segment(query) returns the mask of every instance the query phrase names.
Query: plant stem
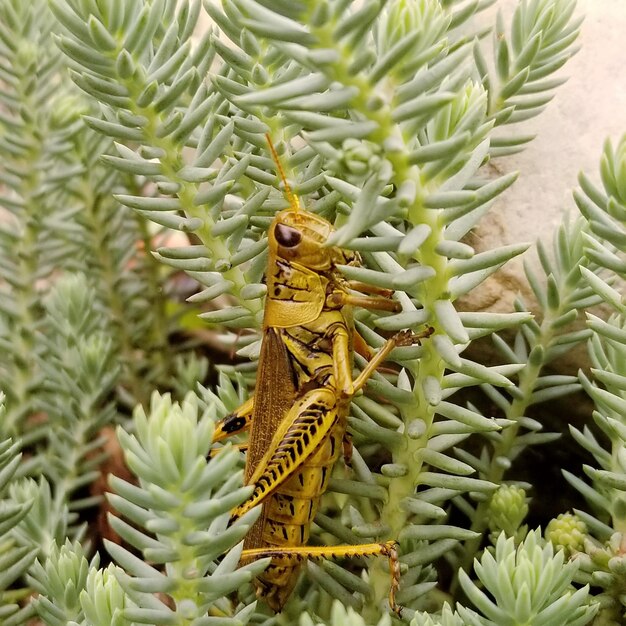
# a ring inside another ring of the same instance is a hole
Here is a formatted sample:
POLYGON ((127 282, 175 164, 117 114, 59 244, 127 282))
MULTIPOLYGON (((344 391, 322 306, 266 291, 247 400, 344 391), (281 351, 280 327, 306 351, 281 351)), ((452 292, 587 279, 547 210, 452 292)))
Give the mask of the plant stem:
MULTIPOLYGON (((541 323, 539 332, 533 347, 541 347, 542 359, 531 359, 526 366, 519 374, 519 393, 509 405, 504 417, 515 422, 507 427, 495 445, 491 458, 491 462, 485 479, 499 485, 503 479, 507 468, 497 461, 503 458, 509 458, 515 445, 520 428, 519 420, 524 416, 531 403, 533 392, 538 379, 545 364, 545 356, 555 337, 554 328, 554 322, 569 309, 562 304, 556 311, 548 309, 541 323)), ((488 527, 488 519, 487 514, 490 504, 490 500, 484 500, 477 505, 471 526, 471 530, 480 534, 476 538, 467 540, 463 546, 463 552, 450 589, 453 595, 458 586, 458 571, 462 569, 467 572, 478 553, 484 533, 488 527)), ((567 285, 561 285, 559 291, 562 295, 561 303, 567 303, 569 294, 560 290, 566 290, 567 285)))
MULTIPOLYGON (((132 113, 147 117, 148 122, 143 128, 146 144, 161 149, 164 155, 160 160, 164 175, 166 179, 177 184, 179 188, 178 197, 186 215, 202 220, 203 225, 194 232, 211 254, 215 266, 219 266, 220 262, 228 263, 232 253, 219 237, 214 237, 211 232, 215 222, 204 207, 198 207, 193 203, 198 190, 197 185, 183 180, 178 174, 183 164, 181 156, 181 146, 175 143, 170 136, 160 137, 158 131, 159 125, 164 122, 160 114, 150 105, 142 108, 134 104, 132 113)), ((241 290, 246 286, 247 282, 242 271, 239 267, 232 267, 222 272, 223 279, 232 281, 234 295, 238 296, 241 290)), ((145 85, 138 84, 135 79, 119 79, 128 91, 131 102, 136 103, 145 85)), ((246 300, 242 299, 242 303, 259 322, 262 311, 261 303, 257 300, 246 300)))
POLYGON ((117 266, 106 242, 102 240, 102 235, 106 236, 107 226, 102 220, 106 220, 106 216, 102 215, 101 198, 93 193, 91 186, 84 184, 81 196, 86 210, 84 211, 87 234, 91 240, 91 248, 101 282, 97 290, 104 295, 105 301, 110 313, 110 319, 113 326, 111 334, 114 338, 119 348, 121 363, 132 394, 137 402, 146 407, 149 400, 150 390, 146 388, 140 369, 141 361, 127 321, 126 304, 121 295, 119 287, 120 272, 125 270, 117 266))
MULTIPOLYGON (((20 188, 17 193, 22 200, 23 206, 14 240, 15 246, 12 256, 16 260, 11 295, 15 303, 16 314, 12 317, 9 331, 12 353, 9 359, 6 377, 10 384, 6 389, 8 397, 7 410, 4 418, 3 431, 5 435, 16 435, 24 433, 26 424, 20 422, 29 416, 34 409, 31 399, 33 395, 33 381, 37 376, 35 353, 35 332, 40 315, 36 282, 40 277, 38 242, 42 229, 41 215, 46 212, 38 192, 42 185, 42 172, 46 170, 38 165, 42 162, 43 148, 41 138, 47 134, 35 126, 36 119, 22 127, 23 143, 31 148, 24 154, 20 164, 12 164, 15 169, 21 169, 20 188)), ((24 108, 30 108, 27 89, 18 89, 25 101, 24 108)))
POLYGON ((151 314, 150 319, 152 323, 149 329, 149 357, 154 361, 154 368, 157 373, 157 379, 162 380, 169 377, 173 360, 171 356, 171 347, 168 341, 168 323, 166 311, 166 299, 161 281, 159 277, 159 269, 162 269, 162 264, 149 253, 152 244, 152 240, 148 225, 148 220, 134 211, 134 218, 139 228, 143 245, 144 255, 143 273, 149 288, 148 290, 151 304, 151 314))

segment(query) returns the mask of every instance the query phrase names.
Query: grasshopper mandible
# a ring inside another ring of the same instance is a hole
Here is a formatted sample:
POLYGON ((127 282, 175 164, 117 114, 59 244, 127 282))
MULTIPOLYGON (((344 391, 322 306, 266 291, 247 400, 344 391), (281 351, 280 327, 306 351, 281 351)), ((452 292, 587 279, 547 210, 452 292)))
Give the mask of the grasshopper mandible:
POLYGON ((276 613, 282 609, 297 581, 300 567, 307 558, 382 555, 389 557, 392 578, 389 601, 392 610, 400 612, 394 598, 399 582, 399 566, 395 542, 319 547, 306 547, 310 526, 316 513, 320 497, 326 489, 332 468, 346 443, 347 417, 350 401, 395 346, 412 344, 431 334, 432 328, 417 336, 405 330, 387 341, 355 379, 352 374, 352 356, 355 338, 365 344, 353 327, 352 306, 396 312, 400 310, 399 303, 391 299, 392 291, 346 280, 339 272, 337 265, 360 265, 359 253, 326 244, 334 229, 328 221, 301 208, 298 198, 291 191, 275 149, 268 135, 268 142, 290 206, 276 215, 268 231, 269 255, 266 277, 267 293, 264 315, 262 343, 254 396, 216 426, 214 441, 250 428, 245 471, 245 484, 255 486, 252 495, 232 512, 231 523, 259 504, 263 504, 261 516, 248 532, 241 558, 243 562, 265 557, 272 559, 268 569, 256 580, 257 592, 276 613))

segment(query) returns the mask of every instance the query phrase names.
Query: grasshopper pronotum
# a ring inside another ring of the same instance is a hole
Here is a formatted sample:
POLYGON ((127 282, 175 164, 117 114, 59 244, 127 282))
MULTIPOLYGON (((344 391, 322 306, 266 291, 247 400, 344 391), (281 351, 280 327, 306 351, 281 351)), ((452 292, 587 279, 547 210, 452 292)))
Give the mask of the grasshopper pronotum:
POLYGON ((244 483, 255 486, 252 495, 231 513, 234 521, 259 503, 263 505, 261 516, 250 530, 245 540, 242 562, 271 556, 271 565, 257 580, 257 592, 275 612, 282 609, 297 580, 301 564, 308 558, 380 555, 389 556, 392 579, 389 596, 390 608, 399 613, 394 596, 399 583, 399 567, 395 542, 319 547, 306 547, 310 525, 315 515, 320 497, 326 489, 332 467, 343 449, 350 401, 396 345, 409 345, 430 334, 432 329, 416 336, 405 330, 387 341, 355 379, 352 375, 352 353, 355 334, 351 310, 353 306, 398 312, 400 304, 391 299, 392 291, 346 280, 337 269, 338 265, 357 265, 361 262, 357 253, 326 244, 334 229, 328 221, 301 208, 297 197, 291 192, 276 152, 268 135, 269 144, 291 206, 277 214, 268 231, 269 257, 266 275, 267 292, 264 316, 262 343, 255 395, 217 425, 214 441, 218 441, 230 434, 250 428, 244 483), (355 294, 354 289, 368 295, 355 294))

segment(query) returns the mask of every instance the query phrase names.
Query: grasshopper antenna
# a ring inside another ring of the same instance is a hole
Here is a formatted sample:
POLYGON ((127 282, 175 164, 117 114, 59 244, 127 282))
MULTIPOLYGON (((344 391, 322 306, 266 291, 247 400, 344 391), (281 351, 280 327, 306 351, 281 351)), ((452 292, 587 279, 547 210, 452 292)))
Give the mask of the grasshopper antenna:
POLYGON ((299 212, 301 208, 300 205, 299 200, 292 190, 288 182, 278 154, 272 141, 270 134, 266 132, 265 136, 269 146, 272 157, 277 167, 279 175, 284 187, 284 192, 292 208, 295 212, 299 212))

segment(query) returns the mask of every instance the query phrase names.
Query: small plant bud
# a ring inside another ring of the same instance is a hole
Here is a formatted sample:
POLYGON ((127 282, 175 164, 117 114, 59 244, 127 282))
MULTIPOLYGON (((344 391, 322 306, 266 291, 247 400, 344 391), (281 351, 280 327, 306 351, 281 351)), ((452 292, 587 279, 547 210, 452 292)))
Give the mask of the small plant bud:
POLYGON ((502 485, 492 496, 488 511, 489 527, 491 531, 498 535, 500 531, 504 531, 507 536, 515 536, 528 512, 528 506, 525 490, 515 485, 502 485))
POLYGON ((569 513, 564 513, 549 522, 545 532, 546 539, 552 543, 557 549, 562 548, 569 554, 583 550, 584 539, 587 533, 587 529, 586 525, 577 515, 569 513))

